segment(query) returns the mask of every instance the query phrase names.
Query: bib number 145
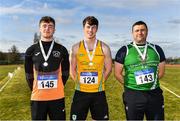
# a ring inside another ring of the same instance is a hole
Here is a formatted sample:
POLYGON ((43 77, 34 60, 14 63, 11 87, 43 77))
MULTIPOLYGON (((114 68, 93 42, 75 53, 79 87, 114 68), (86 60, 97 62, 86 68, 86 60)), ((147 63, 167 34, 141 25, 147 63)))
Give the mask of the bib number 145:
POLYGON ((57 81, 51 80, 44 80, 42 81, 38 81, 38 89, 48 89, 57 88, 57 81))

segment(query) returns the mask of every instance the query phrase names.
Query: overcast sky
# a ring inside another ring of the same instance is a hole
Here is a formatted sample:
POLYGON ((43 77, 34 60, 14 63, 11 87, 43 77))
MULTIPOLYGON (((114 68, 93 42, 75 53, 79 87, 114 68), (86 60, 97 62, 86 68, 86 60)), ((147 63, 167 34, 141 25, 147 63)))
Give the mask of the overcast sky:
POLYGON ((121 46, 125 45, 132 41, 131 28, 132 24, 137 21, 142 20, 146 22, 149 28, 149 33, 147 41, 160 45, 163 49, 165 53, 166 57, 180 57, 180 4, 179 0, 0 0, 0 51, 6 52, 10 49, 12 45, 16 45, 20 52, 24 52, 33 43, 34 33, 38 31, 38 27, 39 19, 43 16, 52 16, 56 21, 56 28, 55 37, 70 51, 71 45, 76 43, 83 38, 82 26, 82 22, 85 17, 90 15, 98 18, 99 22, 99 29, 97 35, 98 39, 102 40, 110 46, 112 53, 113 57, 121 46))

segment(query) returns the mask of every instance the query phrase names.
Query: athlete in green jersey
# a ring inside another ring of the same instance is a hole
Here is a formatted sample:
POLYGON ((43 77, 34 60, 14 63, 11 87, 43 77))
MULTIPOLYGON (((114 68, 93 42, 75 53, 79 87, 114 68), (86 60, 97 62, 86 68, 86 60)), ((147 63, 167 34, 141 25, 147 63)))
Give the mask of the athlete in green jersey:
POLYGON ((163 98, 162 91, 160 88, 159 79, 164 75, 165 65, 165 56, 163 51, 160 46, 152 44, 146 41, 146 40, 148 33, 148 28, 146 24, 142 21, 139 21, 133 24, 132 28, 133 42, 127 45, 120 48, 116 55, 115 62, 115 76, 118 81, 124 85, 123 101, 125 106, 126 116, 127 120, 143 120, 145 113, 147 121, 148 120, 163 120, 164 118, 164 102, 163 98), (125 73, 123 74, 123 68, 125 73))

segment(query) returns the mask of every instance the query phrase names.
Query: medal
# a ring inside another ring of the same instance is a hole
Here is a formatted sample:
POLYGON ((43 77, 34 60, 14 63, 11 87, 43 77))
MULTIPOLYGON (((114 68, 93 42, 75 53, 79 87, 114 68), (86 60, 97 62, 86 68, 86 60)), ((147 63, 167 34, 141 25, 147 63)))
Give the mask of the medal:
POLYGON ((43 64, 44 67, 47 67, 48 65, 47 61, 52 51, 54 44, 54 40, 52 40, 52 42, 48 51, 47 56, 45 53, 42 43, 41 39, 39 42, 41 51, 44 59, 45 61, 43 64))
POLYGON ((146 58, 144 59, 141 58, 141 63, 144 64, 146 63, 146 58))
POLYGON ((47 64, 49 63, 45 62, 43 64, 45 67, 49 65, 47 64))
POLYGON ((92 61, 95 53, 97 42, 97 38, 95 41, 92 54, 90 54, 87 43, 86 42, 84 38, 84 43, 86 51, 88 55, 89 61, 90 59, 89 66, 93 66, 93 62, 92 61))
POLYGON ((89 62, 89 66, 93 66, 93 62, 89 62))
POLYGON ((138 47, 134 41, 133 44, 137 51, 141 59, 142 64, 145 64, 146 60, 147 48, 147 42, 146 42, 143 54, 138 47))

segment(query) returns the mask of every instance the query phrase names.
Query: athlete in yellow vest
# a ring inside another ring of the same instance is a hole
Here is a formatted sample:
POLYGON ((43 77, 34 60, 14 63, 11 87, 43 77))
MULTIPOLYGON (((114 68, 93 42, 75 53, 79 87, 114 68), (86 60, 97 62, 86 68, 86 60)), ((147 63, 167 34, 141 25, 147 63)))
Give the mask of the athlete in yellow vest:
POLYGON ((71 65, 71 76, 72 78, 75 82, 75 92, 71 108, 71 114, 70 119, 73 120, 86 120, 86 119, 88 112, 89 108, 90 109, 91 115, 93 120, 108 120, 109 118, 108 110, 108 106, 105 93, 105 89, 104 84, 112 70, 112 61, 110 49, 105 43, 101 41, 96 38, 96 33, 98 29, 98 21, 95 17, 91 16, 87 16, 83 21, 83 23, 84 39, 73 46, 72 49, 70 61, 71 65))

